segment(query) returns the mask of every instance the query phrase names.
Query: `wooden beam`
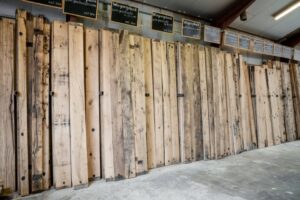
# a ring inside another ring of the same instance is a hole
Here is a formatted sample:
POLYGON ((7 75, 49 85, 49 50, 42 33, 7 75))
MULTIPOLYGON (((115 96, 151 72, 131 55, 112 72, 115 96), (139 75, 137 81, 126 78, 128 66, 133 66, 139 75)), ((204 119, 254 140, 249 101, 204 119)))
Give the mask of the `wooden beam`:
POLYGON ((240 1, 236 1, 229 6, 224 10, 219 13, 214 19, 213 21, 213 25, 223 29, 228 27, 237 17, 251 5, 256 1, 254 0, 238 0, 240 1))
POLYGON ((279 39, 278 42, 282 44, 287 46, 294 47, 298 45, 299 43, 300 45, 300 28, 297 29, 283 37, 284 38, 279 39))

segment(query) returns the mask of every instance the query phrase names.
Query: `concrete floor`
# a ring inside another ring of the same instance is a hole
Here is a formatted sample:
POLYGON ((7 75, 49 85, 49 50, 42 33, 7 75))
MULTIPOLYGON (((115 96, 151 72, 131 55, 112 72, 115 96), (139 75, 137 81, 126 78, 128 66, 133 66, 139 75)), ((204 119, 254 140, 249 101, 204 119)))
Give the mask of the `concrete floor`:
POLYGON ((277 200, 300 199, 300 141, 288 143, 264 149, 255 150, 226 158, 221 160, 211 161, 203 161, 186 164, 181 164, 152 170, 147 174, 133 179, 114 182, 108 182, 100 181, 94 182, 87 188, 79 190, 68 189, 60 190, 52 190, 39 194, 25 198, 26 199, 51 199, 55 200, 64 199, 64 200, 71 199, 93 200, 98 199, 109 200, 113 199, 122 200, 146 200, 150 199, 173 200, 185 200, 201 199, 206 200, 213 199, 228 200, 239 199, 260 200, 264 199, 269 200, 277 200))

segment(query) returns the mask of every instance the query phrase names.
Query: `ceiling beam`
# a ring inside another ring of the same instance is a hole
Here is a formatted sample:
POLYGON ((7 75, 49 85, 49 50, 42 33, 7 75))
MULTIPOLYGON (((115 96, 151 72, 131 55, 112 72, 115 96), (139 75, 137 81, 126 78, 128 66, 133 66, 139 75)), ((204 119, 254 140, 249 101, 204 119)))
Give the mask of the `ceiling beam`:
POLYGON ((223 29, 228 27, 236 18, 240 16, 240 14, 244 11, 251 5, 256 1, 254 0, 237 0, 224 10, 222 11, 214 18, 213 25, 223 29))
POLYGON ((300 28, 297 29, 292 32, 288 34, 282 38, 278 40, 278 43, 280 43, 287 46, 294 47, 298 45, 299 43, 300 45, 300 28))

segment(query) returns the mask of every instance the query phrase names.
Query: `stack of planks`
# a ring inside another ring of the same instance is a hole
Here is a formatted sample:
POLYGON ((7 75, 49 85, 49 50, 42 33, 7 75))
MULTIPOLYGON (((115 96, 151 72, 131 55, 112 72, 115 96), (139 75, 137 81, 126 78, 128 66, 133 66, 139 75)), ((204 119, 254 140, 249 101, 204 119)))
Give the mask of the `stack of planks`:
POLYGON ((49 86, 50 48, 50 23, 45 20, 43 16, 33 16, 25 11, 21 10, 17 10, 16 16, 17 20, 16 33, 17 41, 16 90, 17 92, 17 128, 18 148, 19 152, 18 157, 19 176, 18 177, 20 194, 25 195, 29 193, 49 189, 51 184, 50 167, 50 142, 49 119, 49 86))
POLYGON ((13 192, 16 188, 16 165, 15 158, 16 154, 15 133, 14 107, 15 71, 14 66, 15 68, 15 36, 15 20, 0 18, 0 178, 5 189, 6 188, 10 188, 13 192))

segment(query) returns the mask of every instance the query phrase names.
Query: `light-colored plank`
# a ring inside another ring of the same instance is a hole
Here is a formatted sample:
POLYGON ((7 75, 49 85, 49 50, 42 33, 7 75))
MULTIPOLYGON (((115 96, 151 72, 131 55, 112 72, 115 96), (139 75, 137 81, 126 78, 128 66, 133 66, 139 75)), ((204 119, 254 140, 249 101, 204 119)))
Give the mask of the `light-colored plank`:
POLYGON ((144 73, 143 52, 144 54, 143 38, 139 36, 131 35, 129 37, 131 52, 130 56, 130 60, 132 67, 132 90, 133 112, 133 127, 135 138, 135 146, 136 168, 136 174, 138 175, 146 173, 148 171, 147 162, 146 128, 145 99, 145 86, 144 73))
POLYGON ((49 189, 49 188, 51 184, 51 176, 50 171, 51 173, 50 164, 50 134, 49 125, 50 121, 49 108, 49 100, 50 78, 49 74, 50 70, 50 36, 51 32, 50 27, 50 23, 46 22, 44 25, 44 41, 43 46, 44 44, 43 52, 44 56, 43 61, 43 103, 42 101, 43 117, 43 151, 43 189, 49 189))
POLYGON ((18 174, 18 189, 21 196, 29 195, 29 185, 28 162, 28 144, 27 121, 27 95, 26 78, 27 74, 26 67, 27 69, 26 58, 26 31, 25 18, 19 17, 18 15, 17 20, 17 27, 16 36, 17 44, 16 67, 16 89, 18 94, 17 99, 17 122, 16 120, 17 126, 17 146, 18 150, 17 154, 18 174))
POLYGON ((102 170, 103 178, 107 180, 113 180, 115 176, 114 172, 113 153, 113 143, 112 136, 113 138, 112 123, 112 116, 111 109, 112 105, 110 97, 111 97, 110 74, 110 70, 112 62, 109 57, 112 50, 112 40, 111 42, 112 33, 108 31, 104 30, 100 30, 100 45, 101 43, 100 50, 100 90, 103 94, 100 99, 101 110, 100 114, 101 124, 101 141, 102 163, 102 170))
POLYGON ((72 182, 72 186, 75 187, 82 185, 88 184, 88 171, 87 167, 88 163, 87 158, 86 129, 85 106, 84 79, 84 43, 83 26, 80 24, 68 24, 69 54, 69 69, 70 91, 70 120, 71 150, 71 156, 72 182))
POLYGON ((163 101, 162 97, 163 93, 162 88, 162 56, 161 52, 162 44, 160 41, 152 40, 152 52, 153 74, 153 85, 154 105, 155 135, 155 143, 156 167, 163 166, 164 164, 164 147, 163 122, 163 101))
POLYGON ((99 35, 97 30, 86 28, 85 31, 85 84, 86 106, 85 104, 86 112, 86 119, 87 141, 88 163, 88 178, 98 178, 101 176, 100 157, 100 107, 99 90, 100 92, 99 83, 99 55, 99 35))
POLYGON ((284 102, 284 114, 286 130, 287 141, 294 141, 296 138, 296 129, 295 122, 294 109, 292 95, 292 87, 291 83, 289 67, 287 63, 281 63, 282 81, 283 92, 284 102))
POLYGON ((15 187, 16 175, 16 164, 15 160, 16 152, 15 140, 16 140, 15 134, 14 107, 14 95, 15 81, 14 76, 15 56, 15 40, 14 36, 15 32, 15 20, 13 20, 2 18, 0 21, 0 89, 1 87, 0 94, 0 146, 0 179, 2 179, 4 188, 10 188, 13 192, 17 188, 15 187))
POLYGON ((199 50, 199 69, 200 77, 199 75, 200 83, 200 88, 201 96, 200 94, 201 100, 201 113, 202 123, 203 143, 203 156, 205 160, 209 159, 210 151, 210 147, 209 140, 210 142, 209 125, 208 105, 208 93, 207 89, 206 72, 206 68, 205 51, 204 47, 200 47, 199 50))
POLYGON ((52 39, 51 62, 51 79, 52 101, 52 149, 53 171, 53 184, 55 188, 70 187, 71 185, 71 158, 70 135, 70 112, 69 89, 69 59, 67 59, 69 55, 68 52, 68 25, 62 22, 54 21, 52 24, 52 39))
POLYGON ((145 82, 146 104, 146 122, 147 144, 147 148, 148 168, 151 169, 156 167, 156 156, 155 135, 155 128, 154 121, 155 123, 154 115, 153 88, 152 64, 152 62, 151 41, 152 40, 144 38, 144 55, 145 77, 145 82))
POLYGON ((178 163, 180 158, 179 153, 179 136, 178 115, 178 111, 177 96, 176 75, 176 59, 175 55, 176 53, 175 48, 175 44, 171 43, 167 43, 167 62, 169 73, 169 78, 170 96, 170 100, 171 118, 171 122, 172 142, 172 148, 173 154, 172 158, 172 163, 178 163))
POLYGON ((123 126, 124 148, 125 175, 125 178, 131 178, 136 176, 135 155, 134 133, 133 130, 133 104, 131 96, 132 90, 131 92, 132 87, 131 82, 132 67, 130 64, 130 55, 129 36, 128 31, 125 30, 120 33, 120 45, 119 54, 120 58, 119 59, 121 64, 120 67, 121 74, 122 100, 122 107, 123 117, 122 122, 123 126))

